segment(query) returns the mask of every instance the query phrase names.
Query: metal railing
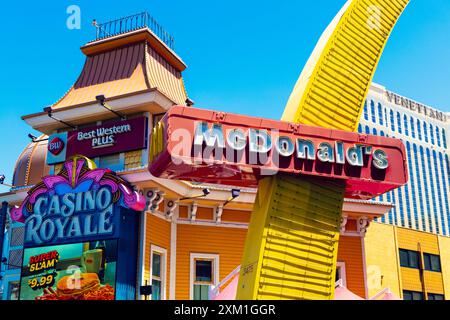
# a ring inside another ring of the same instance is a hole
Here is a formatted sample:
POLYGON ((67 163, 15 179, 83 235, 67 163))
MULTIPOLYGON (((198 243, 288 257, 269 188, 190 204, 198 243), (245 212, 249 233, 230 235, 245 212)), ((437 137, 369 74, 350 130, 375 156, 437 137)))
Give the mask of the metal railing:
POLYGON ((96 40, 98 40, 114 36, 128 32, 144 28, 148 28, 161 40, 170 48, 173 50, 175 45, 174 38, 147 12, 140 13, 121 18, 103 23, 98 23, 94 20, 93 24, 96 28, 96 40))

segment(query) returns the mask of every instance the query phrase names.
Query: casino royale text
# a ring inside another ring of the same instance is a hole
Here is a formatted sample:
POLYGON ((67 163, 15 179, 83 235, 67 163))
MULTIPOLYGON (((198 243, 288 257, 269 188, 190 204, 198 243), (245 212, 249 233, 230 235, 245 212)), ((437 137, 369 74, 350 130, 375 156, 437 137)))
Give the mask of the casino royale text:
POLYGON ((25 243, 32 243, 39 244, 71 239, 76 239, 85 237, 106 236, 114 233, 114 225, 113 221, 114 209, 111 192, 108 187, 100 187, 99 189, 76 193, 67 193, 63 195, 53 195, 45 194, 37 198, 35 203, 33 212, 25 221, 26 234, 25 243))

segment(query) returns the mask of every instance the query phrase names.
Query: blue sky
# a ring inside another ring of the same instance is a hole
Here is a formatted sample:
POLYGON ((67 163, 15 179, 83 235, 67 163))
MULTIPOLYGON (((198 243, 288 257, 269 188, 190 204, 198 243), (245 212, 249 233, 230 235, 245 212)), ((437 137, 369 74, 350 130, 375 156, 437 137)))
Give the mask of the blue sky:
MULTIPOLYGON (((271 118, 279 118, 295 82, 322 32, 346 0, 317 0, 313 1, 293 0, 239 0, 216 1, 212 0, 94 1, 59 0, 52 3, 41 1, 15 1, 1 4, 0 23, 3 44, 0 53, 0 84, 2 93, 0 119, 2 127, 0 172, 7 176, 7 183, 11 180, 15 161, 28 142, 27 133, 35 133, 20 119, 21 115, 37 112, 56 101, 67 91, 77 78, 85 60, 78 47, 96 37, 91 22, 94 17, 100 22, 143 11, 147 11, 175 37, 177 52, 188 65, 184 75, 189 96, 196 101, 196 106, 271 118), (71 5, 78 5, 81 10, 81 30, 69 30, 66 26, 66 8, 71 5)), ((450 111, 450 31, 450 0, 412 0, 394 30, 375 75, 375 80, 394 91, 445 111, 450 111)), ((0 192, 8 189, 0 187, 0 192)))

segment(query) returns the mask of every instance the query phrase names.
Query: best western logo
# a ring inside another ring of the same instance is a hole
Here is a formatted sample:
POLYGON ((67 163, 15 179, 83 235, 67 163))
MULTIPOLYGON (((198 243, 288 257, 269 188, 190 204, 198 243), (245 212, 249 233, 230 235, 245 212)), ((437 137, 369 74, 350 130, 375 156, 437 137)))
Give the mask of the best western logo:
POLYGON ((65 146, 64 141, 63 141, 58 137, 54 137, 48 144, 48 151, 55 156, 59 155, 63 150, 65 146))

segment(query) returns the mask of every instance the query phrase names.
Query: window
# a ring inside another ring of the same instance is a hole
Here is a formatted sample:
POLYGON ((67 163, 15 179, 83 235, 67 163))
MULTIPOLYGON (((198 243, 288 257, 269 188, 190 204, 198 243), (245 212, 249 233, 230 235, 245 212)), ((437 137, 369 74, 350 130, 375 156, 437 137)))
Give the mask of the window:
POLYGON ((446 148, 447 148, 447 144, 446 135, 445 129, 442 129, 442 133, 443 147, 446 148))
POLYGON ((192 300, 209 300, 209 287, 212 285, 216 285, 219 281, 219 256, 210 254, 191 254, 191 285, 190 296, 192 300))
POLYGON ((114 155, 101 156, 99 159, 99 167, 102 168, 107 168, 113 171, 117 171, 125 169, 124 168, 124 162, 120 160, 123 158, 120 154, 112 154, 114 155))
MULTIPOLYGON (((442 195, 441 180, 443 177, 440 176, 439 172, 438 157, 435 149, 432 153, 433 157, 434 171, 436 182, 439 205, 438 206, 439 210, 436 210, 435 214, 436 224, 441 223, 440 230, 443 235, 447 235, 446 232, 444 225, 444 218, 443 214, 445 214, 445 207, 443 198, 444 198, 448 197, 446 195, 442 195)), ((445 185, 445 181, 443 181, 444 183, 445 185)))
POLYGON ((152 300, 166 300, 166 264, 167 250, 157 246, 153 245, 151 247, 151 274, 152 296, 152 300))
POLYGON ((365 126, 365 132, 366 134, 370 134, 370 130, 369 126, 365 126))
MULTIPOLYGON (((427 164, 430 181, 429 180, 429 185, 431 192, 431 196, 434 215, 435 220, 435 224, 436 230, 432 231, 440 234, 440 227, 438 222, 439 222, 437 214, 438 214, 437 204, 435 200, 434 202, 435 196, 435 184, 433 176, 431 153, 429 148, 426 148, 426 153, 428 160, 427 164)), ((429 212, 430 214, 431 216, 431 212, 429 212)))
MULTIPOLYGON (((430 189, 429 183, 429 179, 424 179, 423 182, 424 182, 425 198, 426 205, 428 216, 428 231, 432 231, 431 210, 430 200, 428 194, 430 192, 425 192, 430 189)), ((427 171, 426 170, 425 162, 427 162, 428 161, 425 156, 424 148, 421 145, 419 148, 421 161, 422 165, 422 173, 425 175, 427 171)))
POLYGON ((396 189, 396 190, 398 193, 398 205, 399 203, 398 210, 400 218, 400 220, 399 222, 397 217, 397 221, 394 223, 398 226, 404 226, 404 216, 403 199, 403 195, 404 187, 396 189))
POLYGON ((444 300, 444 295, 442 294, 438 294, 428 293, 428 300, 444 300))
POLYGON ((17 249, 9 250, 8 260, 8 270, 19 269, 21 268, 23 257, 23 249, 21 248, 22 249, 17 249))
POLYGON ((425 142, 428 142, 428 127, 426 122, 423 122, 423 129, 425 140, 425 142))
POLYGON ((409 186, 411 189, 411 193, 407 192, 407 209, 409 222, 408 223, 409 227, 411 227, 418 228, 419 224, 417 205, 416 197, 414 196, 415 190, 416 181, 416 177, 413 170, 413 160, 411 144, 407 141, 406 143, 407 149, 408 162, 408 166, 410 177, 409 186), (412 197, 412 202, 413 208, 412 212, 414 213, 414 219, 415 225, 413 226, 411 221, 412 215, 411 217, 410 202, 409 197, 412 197))
POLYGON ((389 127, 388 120, 388 112, 386 108, 384 108, 384 114, 385 126, 388 127, 389 127))
POLYGON ((417 125, 418 139, 421 140, 422 140, 422 133, 420 120, 417 120, 417 125))
POLYGON ((436 132, 436 137, 437 143, 439 147, 441 146, 440 131, 438 127, 436 126, 435 130, 436 132))
POLYGON ((367 100, 364 105, 364 119, 368 121, 369 120, 368 109, 367 104, 367 100))
MULTIPOLYGON (((414 156, 413 157, 415 165, 415 176, 413 175, 414 178, 417 183, 418 187, 417 188, 418 192, 416 197, 418 202, 420 206, 420 210, 422 222, 422 230, 424 231, 428 231, 426 227, 425 214, 425 201, 423 195, 423 191, 420 185, 420 181, 423 181, 422 178, 423 173, 419 166, 418 157, 418 148, 416 144, 414 142, 413 147, 413 152, 414 156)), ((417 127, 420 128, 420 126, 417 127)), ((417 210, 416 207, 415 210, 417 210)))
POLYGON ((362 127, 360 123, 358 126, 358 133, 362 133, 362 127))
POLYGON ((378 104, 378 111, 379 123, 380 125, 384 125, 383 109, 381 104, 379 102, 378 104))
POLYGON ((10 246, 22 246, 24 242, 24 237, 25 227, 14 227, 10 229, 12 230, 11 231, 10 246))
POLYGON ((9 300, 18 300, 19 298, 19 292, 20 286, 19 282, 9 282, 8 289, 8 296, 9 300))
POLYGON ((401 134, 402 132, 401 117, 399 112, 397 112, 397 128, 399 133, 401 134))
POLYGON ((405 135, 407 136, 409 135, 408 124, 407 116, 405 114, 404 116, 404 127, 405 135))
POLYGON ((403 267, 413 268, 418 269, 419 267, 419 253, 415 251, 401 249, 399 250, 400 256, 400 265, 403 267))
POLYGON ((404 290, 403 293, 403 300, 423 300, 423 293, 421 292, 412 291, 404 290))
POLYGON ((410 123, 411 133, 412 137, 415 138, 415 131, 414 120, 412 116, 410 119, 410 123))
POLYGON ((441 272, 441 268, 440 257, 437 255, 426 253, 424 253, 424 260, 425 270, 437 272, 441 272))
POLYGON ((340 280, 341 280, 343 286, 346 287, 347 285, 346 281, 346 277, 345 262, 337 262, 336 273, 336 282, 340 280))
POLYGON ((376 123, 376 121, 375 106, 374 101, 372 101, 370 102, 371 110, 371 115, 372 123, 376 123))
POLYGON ((390 121, 391 129, 394 133, 395 129, 394 118, 394 113, 392 109, 390 112, 390 121))
POLYGON ((434 138, 434 136, 433 127, 431 123, 429 127, 430 137, 431 143, 433 144, 435 143, 434 138))
MULTIPOLYGON (((448 190, 446 181, 444 179, 443 184, 443 188, 444 194, 440 196, 444 199, 446 212, 447 212, 447 217, 450 213, 449 200, 449 197, 444 195, 448 195, 448 190)), ((439 152, 439 166, 441 173, 441 177, 446 177, 444 164, 444 160, 443 153, 441 152, 439 152)), ((448 174, 447 172, 447 178, 448 176, 449 172, 448 174)))

